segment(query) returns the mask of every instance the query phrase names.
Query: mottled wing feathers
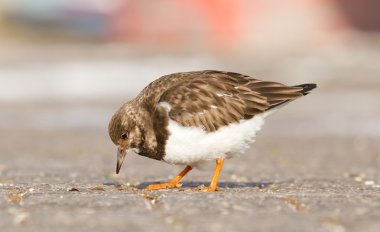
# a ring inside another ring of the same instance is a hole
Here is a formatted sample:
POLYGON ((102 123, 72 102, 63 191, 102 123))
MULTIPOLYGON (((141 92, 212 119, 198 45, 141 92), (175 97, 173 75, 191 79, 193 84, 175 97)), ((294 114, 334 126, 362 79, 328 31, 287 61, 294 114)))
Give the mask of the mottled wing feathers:
POLYGON ((191 126, 202 127, 205 131, 210 132, 214 131, 223 126, 245 119, 249 119, 256 115, 285 102, 303 96, 302 87, 290 87, 279 83, 262 81, 243 75, 237 73, 214 71, 205 71, 201 72, 189 72, 175 85, 166 90, 161 96, 159 102, 165 102, 169 103, 171 107, 169 113, 170 118, 184 126, 191 126))

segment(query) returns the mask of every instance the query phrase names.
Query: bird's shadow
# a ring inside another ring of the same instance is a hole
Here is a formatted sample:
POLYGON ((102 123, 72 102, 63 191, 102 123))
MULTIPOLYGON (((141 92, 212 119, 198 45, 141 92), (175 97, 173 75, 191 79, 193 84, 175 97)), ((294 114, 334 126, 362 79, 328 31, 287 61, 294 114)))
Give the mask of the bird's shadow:
MULTIPOLYGON (((273 184, 269 182, 219 182, 218 185, 221 188, 265 188, 273 184)), ((182 186, 182 188, 196 188, 202 186, 207 186, 211 183, 209 182, 181 182, 182 186)), ((141 183, 135 187, 139 189, 145 189, 148 185, 164 183, 166 182, 164 181, 160 182, 145 182, 141 183)))

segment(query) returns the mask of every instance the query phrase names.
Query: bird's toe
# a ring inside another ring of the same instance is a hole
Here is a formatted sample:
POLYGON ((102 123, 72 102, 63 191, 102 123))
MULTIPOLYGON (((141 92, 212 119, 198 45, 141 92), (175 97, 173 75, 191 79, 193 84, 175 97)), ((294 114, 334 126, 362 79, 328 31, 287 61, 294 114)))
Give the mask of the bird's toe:
POLYGON ((220 190, 218 186, 214 187, 206 186, 200 186, 196 188, 193 188, 192 191, 195 192, 213 192, 218 191, 220 190))
POLYGON ((169 183, 171 182, 167 183, 157 184, 150 185, 146 187, 146 190, 155 190, 164 189, 177 188, 181 188, 182 186, 182 184, 178 183, 169 183))

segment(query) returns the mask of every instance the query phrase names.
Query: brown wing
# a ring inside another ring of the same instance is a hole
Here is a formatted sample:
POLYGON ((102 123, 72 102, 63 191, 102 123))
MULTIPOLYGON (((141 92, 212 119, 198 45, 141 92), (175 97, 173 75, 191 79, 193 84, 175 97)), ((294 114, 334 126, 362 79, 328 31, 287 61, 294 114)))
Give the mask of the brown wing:
POLYGON ((279 83, 262 81, 243 75, 237 73, 214 71, 205 71, 199 72, 187 73, 187 79, 165 91, 161 97, 159 102, 166 102, 170 104, 171 108, 169 112, 169 117, 184 126, 191 126, 202 127, 206 132, 211 132, 223 126, 245 119, 249 119, 256 115, 264 112, 271 107, 302 96, 302 87, 289 87, 279 83))

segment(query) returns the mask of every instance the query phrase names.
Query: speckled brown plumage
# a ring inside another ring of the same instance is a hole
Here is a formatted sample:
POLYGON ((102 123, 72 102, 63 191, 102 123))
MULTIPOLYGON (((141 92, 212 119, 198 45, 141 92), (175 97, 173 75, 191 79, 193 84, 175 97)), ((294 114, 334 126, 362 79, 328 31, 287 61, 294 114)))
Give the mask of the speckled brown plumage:
POLYGON ((317 85, 307 84, 295 86, 288 86, 275 82, 263 81, 244 75, 232 72, 214 71, 197 71, 191 72, 175 73, 161 77, 144 88, 136 98, 124 104, 113 116, 109 125, 109 134, 113 142, 121 149, 134 149, 141 155, 160 160, 165 156, 165 143, 169 135, 166 128, 169 118, 185 127, 202 127, 206 132, 211 133, 226 125, 237 123, 241 120, 251 118, 258 114, 305 95, 317 85), (170 107, 169 112, 160 103, 168 103, 170 107), (128 134, 127 138, 121 138, 124 133, 128 134))
POLYGON ((162 93, 159 102, 166 102, 171 105, 170 118, 178 122, 184 126, 192 126, 203 127, 206 131, 211 132, 216 130, 221 127, 234 122, 238 122, 243 119, 249 119, 257 114, 262 113, 274 105, 303 96, 303 87, 298 87, 286 86, 282 84, 273 82, 262 81, 236 73, 213 71, 205 71, 203 72, 194 72, 182 74, 183 79, 162 93))

